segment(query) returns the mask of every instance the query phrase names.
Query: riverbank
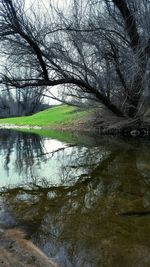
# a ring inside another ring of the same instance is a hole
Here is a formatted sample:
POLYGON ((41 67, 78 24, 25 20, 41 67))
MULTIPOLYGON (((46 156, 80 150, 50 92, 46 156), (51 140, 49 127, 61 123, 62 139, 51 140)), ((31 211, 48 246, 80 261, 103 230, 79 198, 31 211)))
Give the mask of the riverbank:
POLYGON ((80 109, 76 107, 64 105, 59 105, 61 106, 54 107, 38 113, 31 116, 19 117, 8 118, 0 119, 0 129, 14 129, 28 131, 42 131, 40 130, 49 131, 60 131, 81 132, 89 132, 87 133, 93 132, 92 129, 94 129, 92 124, 93 120, 92 115, 94 111, 94 109, 80 109))
POLYGON ((39 131, 43 130, 50 131, 67 131, 77 133, 84 133, 98 135, 110 135, 133 136, 146 136, 150 135, 150 118, 149 113, 142 118, 128 118, 118 117, 102 108, 90 109, 80 109, 76 107, 64 105, 59 105, 61 106, 54 107, 38 113, 31 116, 19 117, 0 119, 0 129, 18 129, 34 131, 39 131))

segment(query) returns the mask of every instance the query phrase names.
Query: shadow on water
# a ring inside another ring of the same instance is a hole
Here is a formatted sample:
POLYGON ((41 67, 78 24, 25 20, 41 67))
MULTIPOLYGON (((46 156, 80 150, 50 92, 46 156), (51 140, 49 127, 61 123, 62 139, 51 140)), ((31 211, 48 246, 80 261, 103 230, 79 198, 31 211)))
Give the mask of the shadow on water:
POLYGON ((149 141, 104 139, 103 140, 89 139, 87 145, 84 137, 82 137, 78 145, 73 142, 68 144, 33 134, 9 131, 3 130, 0 136, 1 200, 0 223, 7 227, 17 225, 26 229, 33 242, 41 248, 47 255, 56 259, 60 264, 60 266, 73 267, 101 267, 109 266, 114 267, 137 266, 141 267, 150 266, 150 241, 149 237, 150 229, 150 167, 149 163, 150 155, 150 146, 149 141))

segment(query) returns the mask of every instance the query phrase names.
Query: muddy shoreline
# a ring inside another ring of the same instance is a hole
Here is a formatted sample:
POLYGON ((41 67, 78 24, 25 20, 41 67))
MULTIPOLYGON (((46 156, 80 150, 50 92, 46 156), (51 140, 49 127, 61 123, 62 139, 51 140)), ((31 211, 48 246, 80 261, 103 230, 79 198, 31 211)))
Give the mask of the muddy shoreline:
POLYGON ((122 136, 128 137, 126 136, 139 137, 149 137, 150 135, 150 124, 144 124, 144 123, 140 126, 133 123, 132 125, 130 122, 126 125, 121 125, 121 123, 116 125, 105 125, 105 124, 93 126, 92 124, 87 127, 87 125, 65 125, 49 127, 32 126, 28 125, 24 126, 24 125, 21 126, 8 124, 4 124, 0 125, 0 129, 21 130, 31 130, 29 131, 36 130, 45 130, 50 131, 54 130, 56 131, 71 132, 79 134, 85 134, 99 136, 103 135, 114 136, 122 136))
POLYGON ((59 267, 57 263, 54 262, 50 259, 37 247, 30 241, 26 239, 26 235, 25 234, 22 230, 14 229, 5 229, 0 228, 0 266, 3 267, 17 267, 15 266, 22 267, 59 267))

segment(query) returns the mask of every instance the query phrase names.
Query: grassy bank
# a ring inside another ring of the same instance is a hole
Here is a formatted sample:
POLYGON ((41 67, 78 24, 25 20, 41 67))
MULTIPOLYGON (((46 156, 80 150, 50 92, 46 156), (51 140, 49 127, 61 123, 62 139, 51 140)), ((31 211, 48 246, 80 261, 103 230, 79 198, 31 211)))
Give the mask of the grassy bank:
POLYGON ((70 125, 74 123, 81 118, 87 115, 88 113, 88 111, 80 110, 75 107, 65 105, 61 105, 53 108, 48 109, 38 113, 31 116, 20 117, 10 118, 0 119, 0 124, 7 125, 29 126, 33 126, 48 127, 56 126, 65 124, 70 125))

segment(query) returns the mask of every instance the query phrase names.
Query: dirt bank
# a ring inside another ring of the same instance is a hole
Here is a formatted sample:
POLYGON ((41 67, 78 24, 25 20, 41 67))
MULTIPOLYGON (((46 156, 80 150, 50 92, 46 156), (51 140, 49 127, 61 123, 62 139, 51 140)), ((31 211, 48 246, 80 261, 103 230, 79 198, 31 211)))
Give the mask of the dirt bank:
POLYGON ((20 230, 15 229, 7 230, 0 229, 0 267, 58 267, 58 265, 51 260, 39 249, 30 241, 25 238, 25 234, 20 230))

